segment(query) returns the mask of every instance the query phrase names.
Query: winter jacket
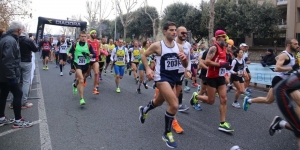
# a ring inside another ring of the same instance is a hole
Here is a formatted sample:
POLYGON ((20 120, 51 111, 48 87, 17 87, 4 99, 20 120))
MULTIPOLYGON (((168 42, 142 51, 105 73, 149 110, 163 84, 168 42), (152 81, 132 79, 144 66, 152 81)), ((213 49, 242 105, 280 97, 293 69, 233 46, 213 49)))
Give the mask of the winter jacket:
POLYGON ((261 64, 264 66, 262 67, 273 65, 277 64, 276 63, 275 56, 276 58, 275 54, 271 53, 272 54, 266 55, 264 56, 261 62, 261 64))
POLYGON ((6 34, 2 35, 1 39, 0 40, 0 82, 4 82, 7 83, 11 81, 11 80, 15 80, 20 77, 20 50, 18 40, 19 40, 17 35, 13 34, 12 31, 8 31, 6 34))
POLYGON ((27 37, 25 33, 24 35, 23 32, 19 38, 19 42, 21 57, 21 62, 31 62, 32 56, 32 52, 37 52, 38 50, 35 44, 34 45, 34 41, 27 37))

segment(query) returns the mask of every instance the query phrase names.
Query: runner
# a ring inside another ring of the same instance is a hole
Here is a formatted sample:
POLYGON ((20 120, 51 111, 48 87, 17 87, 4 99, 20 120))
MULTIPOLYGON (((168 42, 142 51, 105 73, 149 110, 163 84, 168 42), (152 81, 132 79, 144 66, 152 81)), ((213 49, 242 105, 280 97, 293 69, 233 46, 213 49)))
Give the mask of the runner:
POLYGON ((254 103, 263 103, 270 104, 275 101, 274 100, 273 87, 275 87, 277 83, 279 83, 282 79, 286 79, 288 78, 290 73, 289 72, 294 70, 298 70, 299 66, 299 64, 297 63, 295 63, 295 59, 292 53, 295 53, 299 47, 298 42, 296 39, 286 39, 285 43, 286 47, 286 49, 275 58, 276 60, 275 72, 278 72, 276 76, 272 79, 272 84, 267 95, 267 97, 259 97, 251 99, 247 96, 244 99, 243 108, 246 112, 247 111, 251 104, 254 103))
POLYGON ((117 43, 118 46, 114 48, 111 54, 111 56, 110 58, 113 63, 114 67, 115 74, 116 92, 119 93, 121 92, 119 85, 120 79, 122 79, 124 74, 125 68, 126 63, 129 61, 128 49, 124 46, 123 45, 123 39, 119 39, 118 38, 117 43))
POLYGON ((162 41, 153 43, 141 56, 142 61, 146 70, 147 77, 151 80, 154 79, 156 85, 159 91, 156 99, 150 101, 148 105, 139 107, 139 112, 140 114, 139 119, 141 123, 144 123, 148 112, 158 106, 162 105, 165 100, 168 104, 168 108, 165 114, 165 131, 163 134, 162 138, 166 143, 168 147, 172 148, 176 148, 177 144, 174 139, 171 130, 174 117, 178 109, 178 100, 176 94, 172 90, 177 82, 180 81, 181 76, 178 72, 180 63, 186 68, 188 66, 188 62, 183 50, 182 46, 178 44, 174 41, 176 34, 176 24, 172 22, 167 22, 163 27, 164 38, 162 41), (155 74, 148 65, 147 57, 148 57, 152 54, 156 54, 155 58, 156 58, 155 74))
MULTIPOLYGON (((145 69, 144 65, 140 59, 141 59, 141 55, 149 48, 149 41, 147 40, 148 41, 144 41, 142 44, 142 50, 140 51, 140 55, 138 59, 140 61, 139 64, 138 71, 139 69, 139 80, 137 90, 138 93, 141 94, 141 90, 140 88, 142 83, 144 85, 145 89, 149 89, 148 88, 147 84, 148 80, 144 80, 144 77, 145 69)), ((154 63, 151 58, 150 55, 148 58, 147 56, 148 64, 149 66, 152 63, 154 63)))
POLYGON ((131 69, 128 71, 133 71, 134 79, 136 83, 136 85, 139 81, 137 74, 137 68, 139 65, 139 61, 138 57, 140 56, 140 51, 141 51, 139 47, 138 46, 138 41, 135 40, 134 42, 134 46, 131 48, 129 48, 128 52, 131 52, 131 69))
MULTIPOLYGON (((250 83, 251 77, 251 75, 247 65, 246 66, 246 71, 244 75, 245 83, 244 81, 245 85, 245 91, 251 93, 252 93, 251 89, 248 88, 250 83)), ((249 46, 245 43, 240 44, 240 50, 241 48, 244 52, 243 58, 246 63, 246 64, 250 64, 251 62, 249 60, 249 51, 248 53, 249 46)))
MULTIPOLYGON (((232 102, 232 106, 236 108, 240 108, 240 104, 238 102, 239 97, 243 92, 244 94, 245 89, 244 84, 244 80, 243 78, 245 70, 246 72, 245 62, 242 58, 244 53, 243 50, 237 50, 233 53, 235 57, 235 59, 231 61, 233 62, 231 64, 232 67, 230 71, 231 75, 231 79, 233 82, 233 83, 237 90, 236 89, 235 99, 233 103, 232 102)), ((227 45, 230 46, 232 45, 227 45)))
POLYGON ((86 42, 87 35, 85 31, 81 31, 80 36, 80 41, 75 44, 70 50, 69 56, 72 60, 72 55, 74 55, 74 66, 76 70, 76 77, 77 75, 76 83, 73 83, 73 93, 76 94, 77 94, 77 89, 78 89, 80 96, 80 105, 85 105, 85 101, 83 96, 84 88, 83 86, 84 82, 84 76, 87 72, 89 68, 90 64, 90 58, 92 58, 96 57, 96 54, 95 54, 92 46, 86 42))
POLYGON ((86 84, 86 79, 88 76, 89 74, 91 77, 91 70, 95 71, 94 72, 94 81, 93 94, 99 94, 98 88, 99 84, 99 62, 98 64, 100 52, 99 47, 99 41, 95 38, 97 37, 97 33, 96 30, 91 30, 90 33, 90 39, 89 39, 86 41, 90 44, 88 45, 92 45, 94 51, 96 56, 95 58, 91 58, 90 61, 90 66, 87 73, 85 77, 85 86, 86 84))
POLYGON ((66 40, 66 36, 63 34, 62 33, 60 41, 58 41, 57 46, 56 44, 55 49, 59 51, 59 57, 60 63, 59 61, 60 66, 59 64, 60 70, 60 76, 63 76, 63 71, 62 73, 63 66, 65 66, 67 58, 67 51, 70 46, 71 46, 71 43, 67 41, 66 40))
POLYGON ((298 71, 297 73, 292 75, 285 79, 277 83, 275 87, 273 87, 274 92, 276 101, 280 110, 286 119, 287 121, 284 120, 278 116, 275 117, 272 122, 269 128, 269 133, 272 137, 274 135, 276 131, 278 131, 282 129, 287 129, 293 131, 298 140, 298 149, 300 149, 300 96, 299 98, 300 93, 298 89, 300 89, 300 74, 298 71))
POLYGON ((102 41, 99 47, 100 47, 99 63, 99 80, 102 80, 102 70, 103 70, 105 66, 104 67, 106 59, 106 58, 108 55, 108 45, 106 43, 106 38, 102 38, 102 40, 100 41, 102 41))
MULTIPOLYGON (((106 46, 108 46, 108 50, 109 54, 106 58, 106 63, 104 71, 104 75, 106 75, 106 71, 110 63, 111 59, 110 60, 111 56, 112 50, 115 49, 115 45, 113 39, 110 39, 109 42, 110 43, 106 46)), ((111 72, 110 70, 111 75, 113 75, 112 68, 113 68, 113 64, 111 64, 111 72)))
POLYGON ((215 45, 210 47, 205 60, 207 66, 208 66, 206 78, 207 84, 207 96, 200 95, 199 96, 197 92, 194 92, 192 97, 190 101, 191 105, 198 103, 198 100, 204 101, 203 102, 211 105, 214 104, 216 95, 216 90, 219 94, 220 104, 219 110, 220 108, 220 124, 218 129, 221 131, 228 132, 232 132, 234 131, 226 120, 227 103, 226 88, 225 79, 224 75, 226 74, 226 70, 230 70, 231 68, 229 62, 226 62, 226 46, 225 48, 226 42, 226 32, 222 30, 217 30, 215 33, 216 41, 215 45))
POLYGON ((41 42, 39 48, 40 46, 42 50, 43 66, 43 70, 47 70, 49 69, 48 64, 51 47, 51 44, 48 39, 48 35, 47 37, 46 35, 44 41, 41 42))
MULTIPOLYGON (((204 95, 207 91, 207 78, 206 76, 208 67, 205 62, 206 57, 209 49, 208 49, 204 51, 201 57, 199 57, 199 67, 197 68, 201 69, 201 71, 199 77, 201 79, 200 84, 200 89, 197 90, 199 90, 198 95, 204 95)), ((203 110, 202 109, 200 104, 199 103, 195 103, 191 106, 193 106, 193 108, 199 111, 203 110)), ((213 46, 215 44, 216 40, 216 38, 214 37, 210 39, 209 43, 209 47, 213 46)))
POLYGON ((199 62, 198 61, 199 55, 201 51, 198 48, 198 44, 196 43, 194 43, 192 48, 191 51, 192 52, 191 55, 193 59, 191 59, 192 64, 191 65, 192 80, 192 84, 194 87, 198 87, 200 85, 197 82, 196 75, 197 77, 197 67, 199 62))
MULTIPOLYGON (((186 40, 188 33, 186 28, 182 26, 181 26, 177 28, 177 38, 175 39, 176 43, 180 44, 183 48, 183 50, 188 62, 188 64, 187 68, 185 68, 181 65, 179 65, 179 70, 178 72, 180 75, 181 76, 180 81, 176 82, 174 89, 173 89, 178 99, 178 105, 179 103, 178 111, 181 112, 187 111, 190 108, 182 103, 183 96, 182 89, 182 84, 184 77, 189 78, 191 78, 191 60, 189 59, 191 54, 190 53, 191 48, 191 44, 188 42, 186 40)), ((172 126, 176 133, 180 134, 183 133, 184 130, 182 128, 179 124, 176 116, 174 116, 174 119, 172 123, 172 126)))

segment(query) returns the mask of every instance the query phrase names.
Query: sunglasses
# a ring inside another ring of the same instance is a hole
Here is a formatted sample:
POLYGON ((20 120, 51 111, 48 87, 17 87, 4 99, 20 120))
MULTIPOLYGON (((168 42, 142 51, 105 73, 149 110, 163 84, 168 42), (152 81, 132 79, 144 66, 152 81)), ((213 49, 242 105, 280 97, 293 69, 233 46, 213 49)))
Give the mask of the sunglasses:
POLYGON ((187 35, 189 33, 185 32, 181 32, 182 35, 187 35))
POLYGON ((217 36, 219 37, 226 38, 226 36, 224 35, 220 35, 222 36, 217 36))

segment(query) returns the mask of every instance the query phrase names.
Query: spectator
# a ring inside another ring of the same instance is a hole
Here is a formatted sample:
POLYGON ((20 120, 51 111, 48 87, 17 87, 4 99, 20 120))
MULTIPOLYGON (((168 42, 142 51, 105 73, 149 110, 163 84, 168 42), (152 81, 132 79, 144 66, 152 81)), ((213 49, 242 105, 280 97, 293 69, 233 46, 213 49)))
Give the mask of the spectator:
MULTIPOLYGON (((38 50, 33 40, 29 38, 25 32, 22 32, 19 38, 20 51, 21 55, 21 64, 20 62, 22 81, 23 81, 22 90, 23 94, 22 99, 22 105, 21 107, 22 109, 29 108, 33 106, 33 104, 29 102, 27 102, 29 90, 31 82, 31 77, 32 61, 31 63, 32 57, 32 52, 37 52, 38 50)), ((11 103, 10 108, 13 108, 12 104, 11 103)))
POLYGON ((276 63, 275 56, 274 52, 272 48, 268 48, 265 56, 262 58, 261 63, 263 67, 269 66, 271 65, 275 65, 276 63))
POLYGON ((20 76, 20 50, 18 40, 23 28, 23 26, 20 22, 14 21, 10 23, 9 29, 6 34, 3 35, 0 41, 0 91, 1 89, 0 98, 0 126, 13 123, 13 128, 20 128, 29 127, 33 125, 31 122, 25 122, 21 115, 21 101, 23 93, 20 88, 18 83, 18 79, 20 76), (5 116, 6 99, 10 91, 13 95, 13 104, 15 119, 7 119, 5 116))

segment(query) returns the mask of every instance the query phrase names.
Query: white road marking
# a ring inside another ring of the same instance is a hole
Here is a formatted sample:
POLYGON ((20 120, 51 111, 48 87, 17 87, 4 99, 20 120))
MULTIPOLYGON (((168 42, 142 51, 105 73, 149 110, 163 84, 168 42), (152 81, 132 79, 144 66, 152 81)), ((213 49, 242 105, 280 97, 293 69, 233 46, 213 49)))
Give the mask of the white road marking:
MULTIPOLYGON (((8 134, 18 131, 22 129, 25 129, 23 128, 18 128, 16 129, 11 129, 7 131, 0 133, 0 137, 1 137, 8 134)), ((33 124, 34 125, 39 123, 41 121, 38 120, 36 121, 34 121, 33 124)), ((12 125, 12 124, 11 123, 11 125, 12 125)))
POLYGON ((44 100, 43 93, 42 89, 40 76, 39 69, 38 65, 36 65, 36 78, 38 83, 37 86, 37 97, 41 97, 40 98, 38 102, 38 109, 40 124, 39 122, 40 134, 41 150, 52 150, 51 140, 49 132, 49 128, 48 126, 46 113, 45 109, 45 105, 44 100))

